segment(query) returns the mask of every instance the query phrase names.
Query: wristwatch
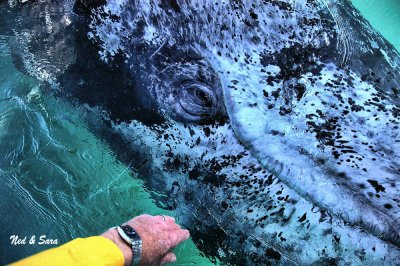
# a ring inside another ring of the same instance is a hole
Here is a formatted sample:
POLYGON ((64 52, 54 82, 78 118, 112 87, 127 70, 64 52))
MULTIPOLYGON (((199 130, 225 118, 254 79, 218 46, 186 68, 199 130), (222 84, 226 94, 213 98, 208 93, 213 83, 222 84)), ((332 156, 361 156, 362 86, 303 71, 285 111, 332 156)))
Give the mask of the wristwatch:
POLYGON ((127 244, 131 246, 133 254, 132 257, 132 261, 131 266, 137 266, 139 265, 142 253, 142 242, 140 237, 138 234, 131 226, 127 225, 120 225, 112 228, 118 229, 117 230, 120 236, 127 244))

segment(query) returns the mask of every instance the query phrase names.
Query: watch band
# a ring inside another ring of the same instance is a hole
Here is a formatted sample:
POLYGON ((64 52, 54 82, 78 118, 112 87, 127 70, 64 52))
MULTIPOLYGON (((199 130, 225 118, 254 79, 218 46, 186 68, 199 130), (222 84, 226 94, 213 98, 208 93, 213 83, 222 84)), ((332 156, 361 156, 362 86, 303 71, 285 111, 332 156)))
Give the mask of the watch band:
POLYGON ((130 245, 133 253, 132 255, 132 259, 131 266, 138 266, 140 262, 142 253, 142 242, 140 237, 138 234, 131 226, 127 225, 120 225, 122 226, 117 226, 112 228, 118 229, 117 230, 121 238, 129 245, 130 245))

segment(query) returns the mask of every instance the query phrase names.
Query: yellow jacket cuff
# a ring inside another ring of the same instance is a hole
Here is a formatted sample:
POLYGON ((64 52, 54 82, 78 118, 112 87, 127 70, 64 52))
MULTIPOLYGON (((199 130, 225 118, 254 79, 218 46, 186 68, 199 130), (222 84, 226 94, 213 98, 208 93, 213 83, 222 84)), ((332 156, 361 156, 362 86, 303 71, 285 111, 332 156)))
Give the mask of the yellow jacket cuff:
POLYGON ((61 246, 44 251, 11 264, 13 266, 18 266, 27 265, 32 266, 41 265, 57 265, 61 266, 78 265, 95 265, 124 266, 124 257, 122 251, 109 239, 99 236, 93 236, 95 237, 83 238, 78 238, 67 243, 61 246))

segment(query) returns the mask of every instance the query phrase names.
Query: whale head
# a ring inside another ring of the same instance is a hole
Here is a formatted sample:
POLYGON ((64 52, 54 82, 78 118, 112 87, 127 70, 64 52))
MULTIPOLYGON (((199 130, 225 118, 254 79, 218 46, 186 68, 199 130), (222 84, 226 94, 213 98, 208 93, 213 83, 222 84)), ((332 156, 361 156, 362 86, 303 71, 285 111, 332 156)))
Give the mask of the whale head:
POLYGON ((81 12, 89 14, 83 22, 84 26, 74 38, 78 40, 76 61, 55 78, 63 89, 61 94, 102 110, 110 142, 118 142, 117 150, 143 177, 151 188, 168 196, 157 196, 164 207, 173 209, 183 222, 188 227, 204 252, 223 261, 240 264, 310 264, 314 263, 365 264, 398 262, 400 255, 400 228, 398 224, 400 205, 399 125, 400 121, 399 96, 399 54, 361 16, 348 1, 161 1, 110 1, 95 4, 91 10, 80 2, 81 12))

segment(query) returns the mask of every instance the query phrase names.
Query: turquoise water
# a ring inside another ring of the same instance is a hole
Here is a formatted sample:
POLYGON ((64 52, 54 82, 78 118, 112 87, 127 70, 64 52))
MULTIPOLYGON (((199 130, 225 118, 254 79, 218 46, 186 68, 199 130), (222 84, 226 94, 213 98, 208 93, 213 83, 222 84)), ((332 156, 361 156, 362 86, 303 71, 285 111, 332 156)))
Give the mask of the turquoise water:
MULTIPOLYGON (((86 111, 77 108, 61 99, 43 93, 39 82, 19 72, 14 67, 7 44, 8 36, 0 36, 0 175, 3 185, 0 190, 1 231, 0 236, 0 264, 4 264, 50 247, 45 245, 11 246, 9 236, 14 235, 25 237, 45 235, 50 239, 57 239, 60 244, 73 238, 99 234, 108 228, 141 213, 175 215, 157 206, 141 181, 128 166, 119 161, 108 145, 104 143, 89 130, 82 115, 86 111)), ((367 1, 353 1, 370 22, 377 29, 400 51, 400 25, 399 12, 400 2, 395 0, 367 1)), ((175 265, 213 265, 195 246, 190 239, 176 250, 178 261, 175 265)))
POLYGON ((352 2, 369 21, 374 28, 381 32, 384 37, 395 46, 398 51, 400 51, 400 0, 352 0, 352 2))
MULTIPOLYGON (((57 239, 59 243, 64 243, 74 238, 100 234, 108 228, 121 223, 137 215, 144 213, 156 215, 162 214, 175 215, 156 206, 141 180, 125 165, 118 160, 109 147, 90 132, 82 118, 84 111, 72 106, 60 99, 42 93, 39 82, 17 71, 14 67, 7 45, 8 37, 0 35, 0 154, 0 177, 2 181, 0 196, 1 227, 0 236, 0 264, 8 263, 50 247, 45 245, 10 245, 10 235, 29 236, 27 237, 46 235, 46 239, 57 239)), ((178 260, 176 265, 207 265, 211 264, 194 245, 192 241, 188 240, 176 249, 178 260)))

